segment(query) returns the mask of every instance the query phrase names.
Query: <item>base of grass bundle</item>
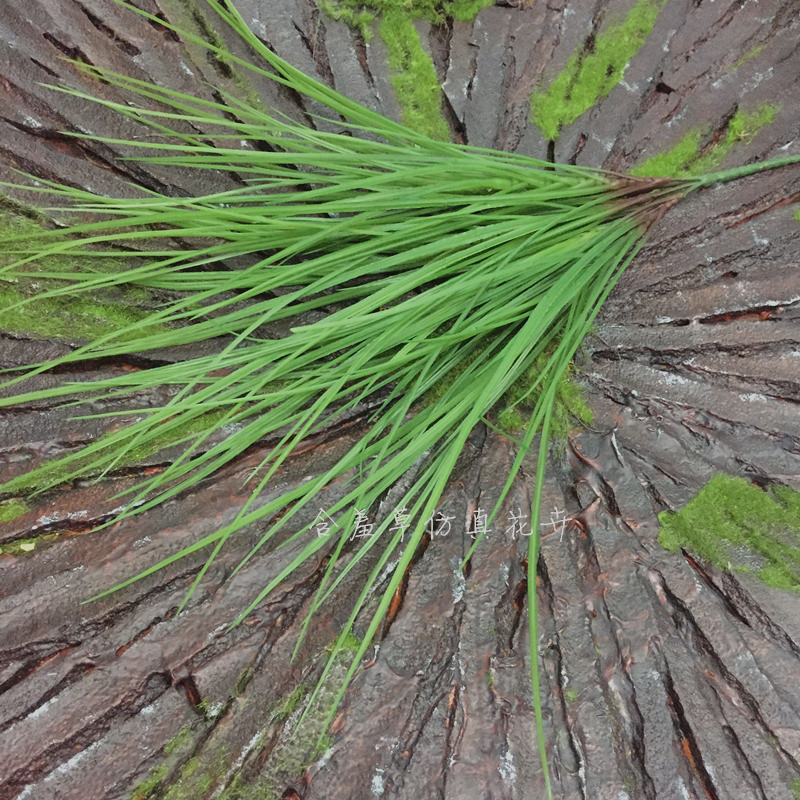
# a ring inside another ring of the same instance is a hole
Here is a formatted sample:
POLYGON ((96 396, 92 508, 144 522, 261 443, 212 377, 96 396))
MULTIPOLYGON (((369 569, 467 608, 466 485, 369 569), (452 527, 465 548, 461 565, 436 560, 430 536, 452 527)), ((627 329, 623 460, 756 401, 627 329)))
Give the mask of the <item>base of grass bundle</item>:
MULTIPOLYGON (((371 112, 288 65, 253 35, 231 4, 208 0, 221 24, 230 26, 253 50, 253 64, 181 30, 176 33, 224 59, 330 107, 341 132, 314 131, 219 92, 215 101, 202 100, 100 68, 79 65, 93 76, 130 93, 133 102, 95 101, 152 129, 154 136, 123 143, 152 164, 239 174, 242 187, 201 197, 169 197, 151 193, 119 200, 40 181, 30 192, 70 200, 79 220, 69 228, 10 238, 14 261, 0 270, 0 277, 51 282, 36 298, 20 295, 6 313, 19 316, 36 303, 96 297, 111 290, 158 292, 159 306, 102 331, 64 356, 7 376, 0 407, 43 401, 82 404, 96 397, 123 398, 158 387, 170 387, 170 401, 129 412, 134 420, 75 453, 1 488, 3 499, 34 485, 41 493, 66 481, 99 479, 136 454, 184 445, 182 454, 127 492, 117 522, 145 512, 190 489, 269 437, 276 444, 250 478, 248 499, 231 522, 108 591, 114 592, 197 551, 208 555, 188 594, 195 590, 219 552, 244 528, 260 522, 263 535, 240 565, 276 542, 282 525, 311 507, 323 487, 337 479, 344 494, 326 513, 340 516, 340 536, 309 537, 297 556, 231 622, 243 621, 297 566, 318 555, 329 559, 308 615, 313 615, 368 553, 373 566, 306 708, 312 708, 341 651, 349 661, 327 706, 326 728, 400 586, 467 438, 481 420, 522 428, 515 459, 489 521, 497 513, 537 436, 538 463, 530 517, 532 531, 539 531, 539 509, 550 434, 565 423, 557 410, 573 356, 611 290, 638 251, 648 227, 690 191, 800 160, 799 155, 684 180, 628 177, 438 141, 371 112), (356 444, 329 469, 269 501, 261 496, 298 445, 359 407, 368 409, 370 423, 356 444), (77 363, 207 341, 220 343, 214 353, 94 380, 25 389, 30 377, 77 363), (347 541, 357 513, 374 508, 396 487, 404 486, 395 506, 407 516, 405 531, 386 518, 368 538, 347 541), (126 270, 108 269, 108 259, 126 259, 126 270), (349 643, 357 619, 360 643, 353 653, 349 643), (290 333, 275 339, 270 327, 277 322, 290 333)), ((536 577, 539 541, 528 536, 528 613, 532 648, 538 640, 536 577)), ((530 658, 541 757, 549 794, 538 680, 538 653, 530 658)), ((168 24, 130 7, 157 24, 168 24)))

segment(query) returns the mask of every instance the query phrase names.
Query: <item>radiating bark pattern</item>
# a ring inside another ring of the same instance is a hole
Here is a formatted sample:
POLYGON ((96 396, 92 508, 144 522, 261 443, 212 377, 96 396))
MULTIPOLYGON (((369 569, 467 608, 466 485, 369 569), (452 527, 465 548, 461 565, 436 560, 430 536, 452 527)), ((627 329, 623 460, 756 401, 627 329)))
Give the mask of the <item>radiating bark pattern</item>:
MULTIPOLYGON (((244 480, 274 443, 264 444, 197 489, 123 524, 89 532, 115 513, 115 494, 176 453, 132 464, 98 484, 75 484, 38 498, 28 513, 1 527, 0 544, 59 533, 27 554, 0 558, 0 800, 253 797, 352 798, 531 798, 544 796, 531 703, 524 559, 526 541, 507 531, 509 515, 530 505, 532 462, 463 572, 475 512, 492 508, 514 455, 510 442, 480 427, 470 440, 439 509, 453 521, 449 535, 429 538, 415 559, 373 651, 349 689, 322 758, 290 739, 292 690, 313 686, 327 645, 335 638, 369 571, 368 563, 353 572, 317 617, 294 660, 291 655, 325 563, 309 563, 233 632, 226 626, 297 552, 297 546, 258 555, 232 575, 263 530, 247 530, 222 553, 181 616, 174 613, 203 561, 202 553, 94 603, 81 603, 230 520, 249 494, 244 480)), ((800 487, 799 229, 791 204, 800 198, 800 171, 795 167, 693 195, 661 220, 610 299, 579 359, 595 422, 553 455, 547 483, 539 580, 542 691, 555 796, 569 800, 660 799, 791 800, 800 785, 800 614, 795 596, 659 548, 657 513, 681 507, 718 471, 800 487), (547 522, 551 508, 571 518, 563 531, 547 522)), ((700 127, 706 148, 724 141, 734 114, 769 102, 782 107, 771 124, 733 141, 726 165, 797 150, 800 91, 799 2, 667 2, 620 84, 548 144, 528 119, 531 91, 549 85, 573 53, 634 7, 631 0, 577 4, 511 1, 484 9, 472 23, 417 24, 443 85, 443 112, 456 140, 625 172, 700 127)), ((198 194, 237 186, 241 178, 124 161, 124 147, 68 138, 67 130, 128 139, 151 133, 108 109, 55 92, 42 84, 65 84, 114 101, 122 95, 64 60, 64 56, 207 98, 229 91, 310 123, 322 110, 105 0, 1 0, 0 22, 0 181, 20 182, 18 171, 106 194, 131 195, 137 186, 170 194, 198 194)), ((248 25, 281 56, 374 110, 399 117, 384 46, 377 36, 369 42, 303 0, 235 0, 248 25)), ((41 403, 0 416, 0 478, 5 479, 81 446, 111 428, 112 420, 70 420, 70 410, 41 403)), ((350 446, 369 415, 366 407, 310 442, 287 463, 265 500, 321 471, 350 446)), ((0 334, 0 367, 54 357, 73 344, 0 334)), ((202 3, 185 0, 141 0, 137 5, 204 36, 202 3)), ((144 353, 125 361, 75 367, 67 377, 82 379, 150 363, 144 353)), ((341 489, 332 484, 319 499, 320 509, 332 505, 341 489)), ((247 54, 227 30, 215 31, 235 53, 247 54)), ((88 410, 119 408, 119 400, 96 399, 88 410)), ((161 389, 135 401, 147 405, 165 401, 161 389)), ((316 508, 286 532, 310 525, 316 508)), ((301 736, 320 734, 311 721, 301 736)), ((392 513, 391 496, 378 513, 392 513)))

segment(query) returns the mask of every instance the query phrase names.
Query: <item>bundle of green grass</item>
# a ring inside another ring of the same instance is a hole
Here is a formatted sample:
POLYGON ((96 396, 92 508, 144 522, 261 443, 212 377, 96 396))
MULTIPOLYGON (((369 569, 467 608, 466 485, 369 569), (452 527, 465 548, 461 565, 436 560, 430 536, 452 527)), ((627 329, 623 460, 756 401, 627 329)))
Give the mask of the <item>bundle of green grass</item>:
MULTIPOLYGON (((50 398, 73 402, 98 396, 121 396, 167 385, 174 394, 162 407, 135 410, 138 419, 24 483, 44 491, 65 480, 102 477, 133 451, 184 442, 184 454, 131 490, 119 519, 142 513, 197 484, 268 436, 279 441, 253 476, 251 496, 232 522, 121 586, 205 548, 209 556, 192 589, 232 535, 255 522, 266 522, 266 531, 253 551, 271 544, 279 528, 312 504, 321 489, 337 478, 347 491, 328 513, 345 515, 338 541, 311 535, 297 557, 241 612, 240 621, 292 571, 324 547, 333 550, 311 613, 371 548, 380 550, 372 571, 341 635, 341 645, 390 560, 394 565, 347 677, 354 673, 411 561, 468 435, 533 365, 539 369, 527 392, 536 400, 495 514, 538 434, 538 461, 527 559, 530 642, 537 642, 535 575, 543 472, 559 386, 582 339, 615 283, 635 255, 650 224, 687 193, 716 182, 800 160, 795 156, 691 180, 637 179, 428 139, 343 97, 279 59, 249 29, 230 3, 207 0, 221 20, 235 30, 265 64, 259 67, 179 30, 179 34, 241 66, 321 102, 343 120, 339 134, 304 127, 237 100, 205 101, 101 69, 90 69, 97 76, 146 100, 148 108, 102 101, 105 106, 153 127, 159 142, 125 142, 142 151, 142 160, 198 170, 234 171, 244 179, 242 188, 202 197, 169 197, 152 194, 120 201, 52 184, 38 189, 67 197, 86 222, 44 234, 7 269, 56 282, 45 296, 88 294, 119 284, 165 291, 170 300, 144 318, 100 337, 50 363, 33 366, 5 382, 6 388, 56 366, 217 339, 225 343, 216 353, 92 381, 69 383, 0 399, 0 407, 50 398), (369 408, 370 424, 355 446, 324 473, 268 502, 258 498, 299 443, 354 410, 369 408), (405 476, 408 487, 395 503, 412 522, 405 535, 387 519, 367 538, 345 546, 356 510, 373 508, 405 476), (81 255, 81 273, 54 273, 32 262, 57 254, 81 255), (92 263, 117 255, 137 265, 124 271, 92 268, 92 263), (277 321, 289 320, 290 334, 272 339, 264 331, 277 321), (209 438, 223 428, 231 432, 223 440, 209 438), (230 267, 246 256, 250 266, 230 267)), ((536 653, 531 656, 534 704, 541 729, 536 653)), ((20 487, 12 481, 0 490, 13 496, 20 487)))

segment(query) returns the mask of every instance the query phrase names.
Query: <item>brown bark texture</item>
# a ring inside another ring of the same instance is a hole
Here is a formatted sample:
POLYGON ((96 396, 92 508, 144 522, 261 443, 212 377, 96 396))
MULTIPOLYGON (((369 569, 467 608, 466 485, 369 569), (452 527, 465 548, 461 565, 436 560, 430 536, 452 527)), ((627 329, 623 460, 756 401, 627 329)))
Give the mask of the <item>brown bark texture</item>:
MULTIPOLYGON (((82 603, 227 521, 247 498, 246 476, 270 448, 267 442, 194 491, 121 524, 93 532, 115 509, 114 495, 170 455, 136 463, 95 484, 77 483, 38 497, 27 514, 1 526, 0 544, 60 533, 51 543, 19 555, 0 555, 0 800, 86 800, 250 798, 532 800, 545 797, 531 699, 523 542, 500 530, 482 540, 463 574, 457 568, 471 542, 468 526, 474 510, 492 508, 514 456, 511 442, 481 427, 468 443, 440 506, 454 521, 451 535, 431 540, 417 555, 379 638, 349 688, 324 753, 311 754, 315 714, 290 736, 301 703, 362 586, 369 566, 354 571, 318 614, 294 660, 291 655, 325 563, 308 563, 232 632, 225 627, 296 551, 260 553, 233 576, 233 569, 261 533, 248 529, 223 551, 183 613, 174 613, 204 558, 201 553, 96 602, 82 603)), ((660 219, 608 302, 583 350, 580 373, 595 420, 551 457, 543 508, 561 509, 576 521, 543 541, 539 570, 541 687, 554 796, 566 800, 792 800, 800 784, 800 613, 796 596, 659 547, 657 513, 683 506, 718 471, 800 488, 800 230, 790 205, 800 199, 800 168, 789 168, 695 194, 660 219)), ((0 180, 20 184, 19 171, 109 195, 129 196, 137 185, 168 194, 199 194, 237 186, 237 178, 125 161, 124 147, 66 137, 71 130, 124 139, 148 134, 129 119, 46 87, 59 83, 118 100, 119 91, 81 73, 65 56, 205 97, 242 91, 241 76, 231 66, 108 0, 0 0, 0 180)), ((800 102, 800 4, 795 0, 666 0, 646 41, 609 95, 563 128, 550 154, 557 160, 624 172, 699 127, 708 146, 723 139, 734 113, 769 102, 782 108, 772 123, 734 143, 725 166, 796 151, 800 102)), ((457 141, 547 158, 549 145, 528 118, 531 92, 553 80, 573 52, 634 6, 634 2, 507 1, 481 10, 473 21, 416 25, 443 83, 445 116, 457 141)), ((248 23, 279 55, 370 108, 399 117, 384 46, 325 16, 306 0, 234 0, 248 23)), ((113 424, 113 419, 72 420, 70 410, 39 402, 0 416, 0 479, 91 442, 113 424)), ((368 418, 365 411, 310 441, 284 467, 269 496, 319 473, 350 445, 368 418)), ((0 333, 0 366, 9 367, 58 355, 77 343, 0 333)), ((321 108, 269 82, 251 79, 251 87, 268 106, 311 124, 321 108)), ((202 34, 203 4, 182 0, 140 0, 136 4, 202 34)), ((148 363, 145 354, 125 362, 84 365, 37 381, 80 379, 148 363)), ((531 503, 532 463, 513 488, 505 512, 531 503)), ((249 56, 233 35, 215 31, 233 52, 249 56)), ((322 509, 338 495, 333 485, 319 498, 322 509)), ((343 670, 337 665, 325 684, 333 689, 343 670)))

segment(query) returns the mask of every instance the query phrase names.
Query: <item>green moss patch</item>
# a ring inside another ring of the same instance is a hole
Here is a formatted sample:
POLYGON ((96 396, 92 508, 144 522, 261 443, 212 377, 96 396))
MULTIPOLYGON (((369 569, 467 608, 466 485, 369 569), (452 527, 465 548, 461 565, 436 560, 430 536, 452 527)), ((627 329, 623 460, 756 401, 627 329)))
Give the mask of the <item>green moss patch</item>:
POLYGON ((571 55, 564 69, 556 78, 547 91, 533 93, 531 100, 531 120, 539 127, 546 139, 555 140, 563 126, 571 123, 609 93, 622 79, 626 66, 645 42, 655 22, 664 0, 638 0, 623 21, 611 25, 571 55))
POLYGON ((308 765, 319 759, 331 745, 332 740, 326 729, 325 722, 329 708, 337 693, 349 665, 345 659, 337 659, 329 674, 325 684, 319 690, 311 708, 307 707, 310 688, 302 684, 290 696, 278 712, 277 720, 284 720, 284 730, 270 756, 270 773, 277 778, 282 776, 294 779, 300 776, 308 765))
POLYGON ((494 5, 494 0, 452 0, 444 4, 445 13, 461 21, 469 21, 473 19, 481 9, 489 6, 494 5))
MULTIPOLYGON (((56 282, 36 278, 36 273, 68 274, 81 271, 87 260, 79 255, 58 254, 39 259, 24 266, 25 275, 1 271, 15 259, 7 250, 22 251, 46 229, 6 201, 0 204, 0 243, 11 243, 0 256, 0 329, 13 334, 20 334, 72 341, 96 339, 145 319, 148 313, 138 308, 148 297, 145 290, 121 287, 98 292, 91 297, 75 295, 46 296, 47 290, 56 287, 56 282)), ((93 257, 91 267, 100 272, 114 272, 125 268, 125 262, 117 258, 93 257)), ((163 329, 159 326, 152 326, 151 333, 156 333, 163 329)))
POLYGON ((309 688, 303 683, 299 683, 279 707, 273 710, 270 716, 270 720, 283 723, 296 711, 309 693, 309 688))
POLYGON ((665 153, 653 156, 631 170, 632 175, 653 177, 658 176, 674 177, 698 175, 713 171, 718 168, 733 147, 740 143, 749 143, 762 128, 772 123, 780 110, 780 106, 774 104, 764 103, 750 113, 738 109, 717 137, 702 147, 702 141, 709 138, 709 129, 705 127, 696 128, 684 135, 680 141, 665 153))
POLYGON ((56 531, 52 531, 40 535, 36 537, 11 541, 4 544, 0 547, 0 554, 9 555, 18 557, 27 555, 38 549, 51 544, 57 540, 62 536, 62 532, 56 531))
POLYGON ((765 49, 765 45, 761 44, 754 47, 743 55, 732 65, 731 70, 734 71, 749 61, 757 57, 765 49))
POLYGON ((20 289, 11 286, 8 281, 0 280, 0 328, 8 333, 33 335, 41 337, 71 341, 96 339, 113 331, 122 329, 142 319, 146 316, 133 308, 101 303, 90 300, 64 296, 45 298, 34 298, 36 281, 22 280, 20 289))
MULTIPOLYGON (((535 362, 509 389, 500 400, 494 410, 497 427, 500 432, 513 436, 524 432, 541 394, 541 385, 534 386, 535 382, 551 355, 550 351, 538 357, 535 362)), ((551 435, 556 442, 566 442, 569 434, 578 425, 591 425, 592 413, 585 399, 583 389, 575 379, 576 367, 571 363, 556 390, 551 427, 551 435)), ((462 372, 476 357, 464 360, 458 370, 454 370, 428 390, 421 400, 422 406, 429 406, 440 400, 462 372)))
MULTIPOLYGON (((309 707, 313 687, 303 681, 284 697, 267 716, 264 728, 255 736, 240 755, 237 763, 243 763, 246 755, 259 753, 269 746, 269 756, 258 777, 246 779, 241 771, 231 775, 232 766, 236 760, 225 745, 213 746, 207 741, 200 752, 194 752, 198 739, 191 725, 182 728, 163 747, 164 762, 153 768, 147 780, 136 786, 129 800, 196 800, 214 790, 218 800, 279 800, 287 782, 299 779, 311 763, 319 759, 333 742, 325 727, 328 710, 349 667, 349 657, 358 650, 361 641, 350 633, 336 651, 330 672, 309 707), (223 790, 219 791, 221 783, 228 783, 223 790)), ((321 655, 331 654, 335 647, 331 644, 321 655)))
POLYGON ((155 768, 151 771, 150 776, 135 787, 131 795, 130 800, 148 800, 153 794, 167 776, 169 771, 166 766, 160 766, 155 768))
MULTIPOLYGON (((163 747, 165 762, 152 768, 148 777, 134 788, 129 800, 150 800, 156 797, 162 797, 165 783, 173 771, 177 770, 179 764, 190 755, 195 746, 196 740, 192 725, 186 725, 177 732, 163 747)), ((178 783, 185 777, 190 777, 198 771, 199 763, 196 758, 189 758, 181 769, 178 783)), ((182 800, 194 796, 184 793, 174 796, 182 800)), ((176 786, 172 786, 167 795, 173 797, 171 793, 176 786)), ((220 767, 219 763, 215 761, 215 768, 220 767)))
POLYGON ((28 504, 17 498, 13 498, 0 503, 0 523, 9 523, 13 521, 26 513, 29 509, 28 504))
POLYGON ((442 93, 432 60, 423 48, 416 29, 410 16, 394 11, 384 15, 379 28, 380 34, 387 47, 389 66, 392 72, 392 82, 401 110, 401 116, 403 124, 434 139, 445 141, 449 139, 449 128, 441 113, 442 93))
POLYGON ((195 738, 193 734, 191 725, 186 725, 177 732, 164 746, 163 750, 166 755, 170 755, 181 750, 192 747, 195 738))
POLYGON ((317 4, 322 11, 333 18, 344 21, 353 27, 360 29, 365 38, 369 41, 371 24, 385 15, 400 14, 412 20, 425 20, 432 23, 442 23, 447 16, 463 21, 468 21, 474 18, 481 9, 494 4, 494 0, 317 0, 317 4))
MULTIPOLYGON (((350 633, 336 652, 333 664, 324 682, 320 687, 310 707, 311 687, 305 683, 299 684, 270 714, 269 725, 261 735, 266 739, 267 731, 280 732, 272 749, 265 769, 256 781, 247 782, 238 774, 230 785, 220 796, 220 800, 269 800, 279 797, 286 782, 299 779, 310 765, 321 757, 332 746, 332 739, 326 728, 327 713, 336 696, 349 667, 350 657, 359 647, 362 642, 350 633)), ((253 750, 263 747, 263 742, 257 742, 253 750)), ((333 652, 333 645, 326 649, 327 654, 333 652)))
POLYGON ((189 759, 183 767, 176 783, 171 786, 164 796, 164 800, 195 800, 206 795, 227 774, 231 761, 230 755, 225 747, 221 747, 214 754, 209 756, 205 754, 202 759, 196 756, 189 759))
POLYGON ((181 46, 192 53, 196 64, 208 63, 217 74, 229 82, 224 89, 253 108, 267 112, 268 110, 251 80, 252 72, 245 67, 230 53, 225 40, 219 33, 224 29, 219 18, 209 7, 205 0, 176 0, 171 3, 168 11, 169 23, 177 30, 189 33, 208 43, 213 49, 209 49, 198 42, 185 37, 181 37, 181 46))
POLYGON ((664 512, 659 515, 660 528, 659 543, 671 552, 685 548, 721 569, 755 573, 767 584, 783 589, 800 590, 800 493, 776 484, 763 491, 744 479, 718 474, 679 512, 664 512))
MULTIPOLYGON (((524 431, 541 395, 541 384, 530 389, 549 358, 549 354, 543 354, 529 370, 512 385, 501 401, 501 410, 498 416, 498 424, 501 429, 511 434, 524 431)), ((592 414, 585 400, 581 387, 574 379, 574 367, 572 363, 557 387, 550 433, 556 441, 565 442, 570 432, 576 427, 576 423, 587 425, 591 424, 592 414)))
MULTIPOLYGON (((87 454, 79 453, 74 457, 58 458, 44 463, 27 473, 18 476, 0 486, 0 491, 4 493, 31 493, 71 481, 83 472, 86 466, 103 457, 114 460, 120 448, 120 444, 116 442, 103 443, 118 435, 118 431, 112 431, 100 438, 92 447, 92 452, 87 454)), ((128 449, 115 465, 117 467, 127 466, 141 461, 173 445, 190 441, 193 438, 217 427, 226 412, 221 411, 207 412, 167 430, 163 434, 128 449)))
POLYGON ((227 789, 219 796, 218 800, 279 800, 282 794, 276 793, 269 781, 258 781, 254 783, 249 783, 241 782, 237 777, 227 789))
POLYGON ((631 174, 639 176, 667 176, 671 177, 687 174, 691 164, 698 159, 701 139, 707 134, 707 128, 702 127, 694 129, 682 137, 680 141, 665 153, 654 155, 639 165, 630 170, 631 174))
POLYGON ((433 24, 440 23, 448 16, 464 21, 471 20, 483 8, 493 4, 492 0, 378 0, 318 0, 318 5, 323 12, 360 30, 366 41, 370 40, 376 21, 379 34, 388 49, 388 62, 392 75, 392 82, 401 111, 402 122, 409 127, 434 139, 446 141, 449 137, 449 128, 442 114, 442 92, 432 60, 423 47, 414 24, 414 20, 424 20, 433 24))

